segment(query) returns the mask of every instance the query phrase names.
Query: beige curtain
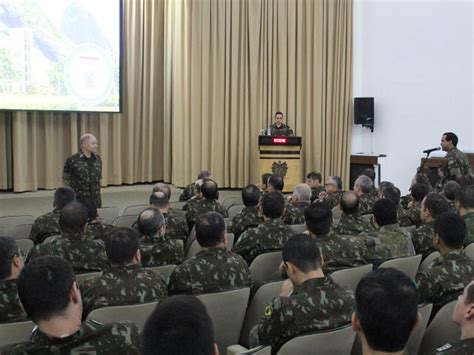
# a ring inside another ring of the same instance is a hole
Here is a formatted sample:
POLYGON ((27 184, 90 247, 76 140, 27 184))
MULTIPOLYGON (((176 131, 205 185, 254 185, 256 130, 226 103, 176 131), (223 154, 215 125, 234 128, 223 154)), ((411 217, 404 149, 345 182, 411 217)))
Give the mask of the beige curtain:
POLYGON ((221 187, 240 187, 259 180, 258 169, 257 137, 259 130, 270 124, 275 111, 284 111, 288 124, 304 139, 302 175, 310 170, 317 170, 326 175, 340 175, 347 182, 349 174, 352 80, 352 0, 198 0, 168 1, 166 6, 165 109, 165 178, 181 186, 193 181, 199 170, 210 169, 221 187))

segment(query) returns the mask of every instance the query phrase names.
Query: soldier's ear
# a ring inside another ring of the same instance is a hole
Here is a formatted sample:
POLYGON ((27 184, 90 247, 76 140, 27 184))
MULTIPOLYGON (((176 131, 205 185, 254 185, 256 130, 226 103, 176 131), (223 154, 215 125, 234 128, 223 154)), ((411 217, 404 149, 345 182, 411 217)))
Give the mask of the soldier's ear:
POLYGON ((361 332, 362 330, 359 319, 358 318, 355 312, 352 313, 351 319, 352 329, 357 333, 361 332))
POLYGON ((139 248, 138 248, 136 252, 135 253, 134 257, 135 261, 139 262, 137 263, 141 262, 141 252, 139 248))

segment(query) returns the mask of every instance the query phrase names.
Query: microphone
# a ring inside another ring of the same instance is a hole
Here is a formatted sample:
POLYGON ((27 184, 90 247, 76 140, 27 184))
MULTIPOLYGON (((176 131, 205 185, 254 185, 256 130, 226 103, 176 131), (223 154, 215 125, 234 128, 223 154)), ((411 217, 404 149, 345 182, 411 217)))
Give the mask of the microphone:
POLYGON ((429 149, 423 151, 423 153, 428 154, 433 153, 431 152, 437 151, 441 149, 440 147, 438 147, 429 149))

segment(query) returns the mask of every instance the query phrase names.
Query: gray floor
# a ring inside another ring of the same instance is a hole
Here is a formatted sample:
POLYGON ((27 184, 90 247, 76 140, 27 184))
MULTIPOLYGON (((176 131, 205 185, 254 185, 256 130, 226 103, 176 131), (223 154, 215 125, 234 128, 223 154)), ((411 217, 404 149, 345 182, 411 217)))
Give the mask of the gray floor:
MULTIPOLYGON (((19 193, 7 192, 0 193, 0 216, 25 215, 31 215, 35 217, 51 211, 54 190, 39 190, 41 191, 19 193)), ((102 189, 102 194, 103 206, 116 206, 120 208, 120 215, 126 207, 139 204, 146 204, 151 193, 153 184, 137 184, 135 185, 112 186, 102 189)), ((241 195, 239 190, 220 190, 219 195, 221 201, 228 197, 241 195)), ((182 190, 171 185, 172 191, 171 201, 177 201, 182 190)))

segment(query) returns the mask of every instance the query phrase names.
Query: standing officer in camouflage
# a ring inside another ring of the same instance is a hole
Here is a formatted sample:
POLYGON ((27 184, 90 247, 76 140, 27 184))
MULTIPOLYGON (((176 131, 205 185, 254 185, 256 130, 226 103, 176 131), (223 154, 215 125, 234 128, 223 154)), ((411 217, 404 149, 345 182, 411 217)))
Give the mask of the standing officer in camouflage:
POLYGON ((452 180, 459 180, 464 175, 468 175, 471 171, 469 162, 465 154, 457 149, 458 139, 457 135, 451 132, 447 132, 442 135, 441 142, 441 147, 443 151, 447 152, 444 163, 441 168, 442 179, 441 182, 441 186, 444 186, 445 183, 452 180))
POLYGON ((275 123, 274 123, 270 126, 271 136, 293 136, 294 134, 292 129, 287 125, 283 123, 283 113, 281 112, 276 112, 275 115, 275 123))
POLYGON ((0 323, 26 320, 26 315, 20 303, 17 287, 17 279, 24 266, 23 258, 17 244, 13 238, 0 236, 0 323))
POLYGON ((434 232, 433 243, 442 256, 434 260, 429 267, 418 272, 416 279, 419 288, 420 302, 433 303, 433 308, 432 317, 436 314, 441 307, 447 303, 456 299, 465 286, 474 279, 474 261, 469 258, 463 251, 463 244, 466 228, 464 220, 458 214, 447 212, 436 217, 434 224, 434 232))
POLYGON ((196 224, 196 238, 202 250, 192 257, 176 268, 171 275, 168 285, 168 290, 170 295, 177 294, 198 294, 220 292, 251 286, 252 281, 248 267, 242 257, 227 250, 227 239, 225 222, 223 216, 216 212, 208 212, 198 217, 196 224))
POLYGON ((291 237, 285 244, 282 250, 283 264, 289 278, 283 283, 280 296, 276 298, 267 306, 259 324, 253 328, 250 334, 250 340, 251 346, 262 345, 272 345, 272 354, 276 354, 281 346, 287 341, 301 334, 335 328, 350 322, 354 306, 354 294, 348 289, 335 284, 331 277, 325 277, 322 268, 322 257, 319 249, 313 241, 304 234, 299 234, 291 237))
POLYGON ((373 187, 373 181, 368 177, 364 175, 360 175, 354 183, 353 191, 358 195, 359 199, 359 204, 358 211, 359 215, 371 214, 374 205, 377 199, 372 193, 373 187))
POLYGON ((84 281, 80 286, 83 302, 83 320, 92 310, 103 307, 136 304, 160 301, 167 296, 167 286, 163 279, 154 273, 145 269, 141 265, 141 257, 139 247, 139 238, 136 232, 130 228, 116 228, 108 237, 105 242, 105 246, 108 259, 112 267, 104 272, 101 276, 84 281))
POLYGON ((359 217, 358 213, 359 199, 356 193, 352 191, 347 191, 342 194, 340 205, 342 210, 342 214, 337 225, 333 228, 333 232, 337 234, 356 235, 366 232, 370 232, 374 230, 373 226, 366 220, 359 217))
POLYGON ((25 266, 18 279, 18 291, 21 302, 27 314, 37 326, 27 342, 9 346, 0 350, 2 354, 8 355, 25 354, 125 354, 140 354, 140 338, 136 325, 130 322, 119 322, 103 324, 90 320, 81 323, 82 307, 82 299, 74 273, 69 263, 56 256, 46 256, 35 259, 25 266))
POLYGON ((289 204, 287 206, 287 212, 284 217, 284 223, 290 225, 301 224, 305 224, 304 212, 306 208, 310 205, 311 201, 311 189, 306 183, 296 184, 293 190, 293 193, 289 200, 289 204))
POLYGON ((457 192, 456 199, 456 206, 459 213, 463 218, 466 224, 466 236, 464 240, 464 246, 474 242, 474 185, 463 187, 463 188, 457 192))
POLYGON ((71 187, 76 193, 78 199, 90 199, 95 201, 97 208, 103 207, 101 198, 100 185, 102 177, 102 162, 101 157, 97 155, 98 145, 96 137, 89 133, 80 136, 80 152, 73 155, 68 158, 65 163, 62 177, 65 184, 71 187))
POLYGON ((234 242, 236 242, 242 233, 247 229, 252 227, 256 227, 263 221, 263 217, 259 214, 258 205, 261 194, 259 188, 255 185, 252 184, 245 187, 241 192, 242 200, 245 206, 243 210, 232 219, 230 227, 228 228, 228 232, 234 234, 234 242))

